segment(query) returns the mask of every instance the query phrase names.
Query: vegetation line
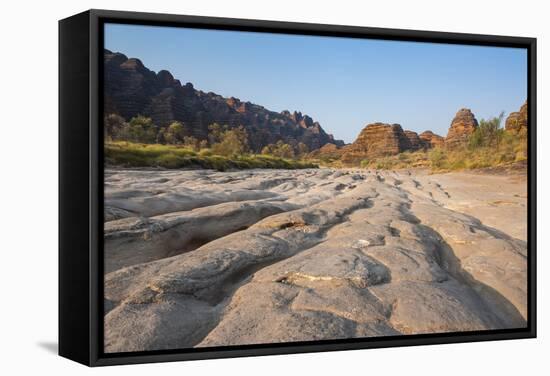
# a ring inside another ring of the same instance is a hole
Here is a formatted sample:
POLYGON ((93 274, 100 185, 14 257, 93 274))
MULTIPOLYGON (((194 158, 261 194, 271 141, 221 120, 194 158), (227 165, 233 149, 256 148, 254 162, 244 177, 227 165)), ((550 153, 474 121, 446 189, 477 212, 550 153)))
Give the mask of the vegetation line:
POLYGON ((318 168, 317 164, 266 155, 249 154, 226 156, 213 154, 212 149, 203 149, 196 151, 185 146, 135 143, 125 141, 107 142, 105 144, 105 161, 108 166, 133 167, 157 167, 170 169, 187 168, 193 168, 214 169, 220 171, 224 171, 232 169, 251 169, 255 168, 288 169, 318 168))
POLYGON ((290 169, 317 168, 319 165, 333 168, 354 167, 380 169, 426 168, 434 172, 511 166, 520 163, 525 163, 527 156, 527 141, 525 132, 510 132, 501 127, 503 115, 486 120, 481 120, 479 126, 460 144, 436 146, 415 151, 406 151, 398 154, 367 158, 364 154, 350 160, 343 157, 346 148, 333 145, 310 151, 304 143, 285 143, 281 140, 255 151, 251 149, 249 137, 245 126, 231 126, 214 123, 209 126, 206 138, 199 139, 193 136, 193 130, 176 120, 166 127, 157 127, 149 117, 137 116, 127 121, 114 113, 105 117, 105 160, 107 165, 129 167, 157 167, 173 169, 182 168, 199 168, 220 170, 261 168, 290 169))

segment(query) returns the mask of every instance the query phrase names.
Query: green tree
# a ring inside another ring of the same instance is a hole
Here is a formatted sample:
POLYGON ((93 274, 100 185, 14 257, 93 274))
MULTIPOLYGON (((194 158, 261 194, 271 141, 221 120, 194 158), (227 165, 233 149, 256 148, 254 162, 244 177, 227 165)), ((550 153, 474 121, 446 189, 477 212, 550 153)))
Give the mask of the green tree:
POLYGON ((157 128, 153 123, 151 118, 146 117, 139 115, 133 118, 122 128, 120 140, 121 139, 134 142, 143 143, 155 143, 157 136, 157 128))
POLYGON ((286 158, 290 159, 295 157, 294 148, 288 144, 285 144, 283 140, 279 140, 274 144, 270 144, 266 146, 262 149, 262 154, 267 154, 272 155, 276 157, 282 158, 286 158))
POLYGON ((499 116, 486 120, 482 119, 480 122, 478 127, 470 137, 468 145, 470 149, 473 149, 481 147, 494 147, 499 148, 503 134, 503 129, 501 128, 501 124, 504 116, 504 112, 501 112, 499 116))
POLYGON ((263 154, 272 155, 277 157, 290 159, 295 157, 295 153, 293 148, 291 145, 284 143, 281 139, 274 144, 269 144, 262 149, 261 152, 263 154))
POLYGON ((208 140, 211 146, 212 145, 221 142, 224 130, 227 130, 227 127, 223 127, 219 124, 218 123, 214 123, 208 126, 209 133, 208 134, 208 140))
POLYGON ((281 140, 279 140, 276 144, 276 146, 275 155, 282 158, 294 158, 295 156, 294 150, 291 145, 285 143, 281 140))
POLYGON ((157 134, 156 141, 157 144, 164 144, 166 143, 165 132, 166 132, 166 128, 164 127, 160 129, 157 134))
POLYGON ((199 150, 199 142, 195 137, 191 136, 184 136, 183 139, 183 145, 197 151, 199 150))
POLYGON ((181 122, 175 121, 169 125, 164 133, 164 137, 166 141, 166 143, 171 144, 182 144, 186 135, 186 128, 181 122))
POLYGON ((274 155, 275 145, 273 144, 269 144, 265 146, 264 146, 261 151, 261 154, 266 155, 274 155))
POLYGON ((218 136, 220 141, 212 145, 212 150, 214 154, 222 155, 227 156, 234 156, 241 155, 245 154, 249 152, 248 141, 248 136, 246 131, 244 127, 240 126, 240 127, 232 129, 227 129, 221 132, 222 133, 218 136))

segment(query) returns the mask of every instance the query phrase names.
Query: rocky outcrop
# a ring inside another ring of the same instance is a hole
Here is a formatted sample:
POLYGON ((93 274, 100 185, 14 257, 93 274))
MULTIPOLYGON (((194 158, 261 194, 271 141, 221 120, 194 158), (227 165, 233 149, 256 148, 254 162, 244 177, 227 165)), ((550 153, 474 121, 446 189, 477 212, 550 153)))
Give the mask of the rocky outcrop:
POLYGON ((445 141, 444 137, 438 135, 429 130, 421 133, 419 136, 426 148, 442 147, 443 146, 445 141))
POLYGON ((259 105, 232 97, 226 98, 211 92, 206 93, 197 89, 190 83, 183 85, 166 70, 162 70, 156 73, 146 68, 139 59, 129 58, 122 54, 104 50, 104 71, 105 113, 118 113, 127 120, 139 114, 151 117, 156 126, 165 126, 176 120, 182 122, 191 128, 192 135, 200 139, 206 139, 208 134, 208 126, 213 123, 232 126, 244 126, 248 132, 250 147, 255 151, 259 151, 265 146, 280 140, 290 144, 305 143, 310 150, 315 150, 328 143, 343 145, 342 141, 335 140, 332 135, 326 133, 318 122, 314 121, 310 116, 297 112, 284 111, 280 113, 269 110, 259 105))
POLYGON ((431 145, 420 138, 416 132, 405 130, 398 124, 373 123, 366 126, 361 132, 355 142, 342 148, 342 162, 346 164, 353 164, 368 159, 394 155, 407 151, 415 151, 431 147, 431 145))
POLYGON ((512 133, 519 134, 524 134, 527 132, 528 124, 528 112, 527 101, 521 107, 519 112, 512 112, 507 118, 505 124, 505 130, 512 133))
POLYGON ((349 151, 365 153, 369 158, 394 155, 409 149, 410 145, 409 140, 399 124, 394 124, 374 123, 366 126, 360 133, 358 137, 351 147, 349 151))
POLYGON ((407 130, 404 131, 406 137, 407 137, 409 143, 408 148, 408 150, 413 151, 421 150, 426 148, 426 145, 416 132, 407 130))
POLYGON ((308 158, 316 158, 324 160, 333 160, 340 159, 346 148, 332 143, 327 143, 320 148, 309 153, 308 158))
POLYGON ((445 145, 452 147, 462 145, 468 142, 470 135, 478 128, 478 123, 474 115, 471 110, 466 108, 461 108, 457 113, 453 119, 446 138, 445 141, 445 145))

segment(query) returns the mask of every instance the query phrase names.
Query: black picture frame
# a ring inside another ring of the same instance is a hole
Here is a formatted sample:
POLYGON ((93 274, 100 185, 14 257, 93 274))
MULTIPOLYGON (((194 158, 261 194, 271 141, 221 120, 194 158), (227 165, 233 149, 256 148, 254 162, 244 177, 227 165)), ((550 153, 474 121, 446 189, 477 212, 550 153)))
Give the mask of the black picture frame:
POLYGON ((536 338, 536 39, 532 38, 345 26, 161 14, 97 10, 90 10, 59 21, 59 355, 90 366, 265 355, 436 344, 528 338, 536 338), (103 204, 103 176, 102 107, 103 25, 107 22, 130 24, 175 26, 196 28, 374 39, 526 48, 528 57, 528 277, 528 324, 526 328, 438 334, 428 334, 312 342, 275 343, 271 344, 107 354, 103 353, 103 274, 102 270, 103 204))

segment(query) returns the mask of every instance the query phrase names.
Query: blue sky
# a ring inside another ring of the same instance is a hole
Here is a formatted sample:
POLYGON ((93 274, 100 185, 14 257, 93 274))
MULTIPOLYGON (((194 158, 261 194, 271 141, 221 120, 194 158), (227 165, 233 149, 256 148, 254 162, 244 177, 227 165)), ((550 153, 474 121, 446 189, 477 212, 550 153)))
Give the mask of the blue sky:
POLYGON ((183 83, 192 82, 195 88, 260 104, 273 111, 296 110, 309 115, 319 122, 326 131, 347 142, 352 142, 366 124, 374 122, 399 123, 403 128, 421 132, 428 129, 444 136, 455 113, 462 107, 471 108, 478 120, 518 110, 527 97, 527 52, 523 49, 373 40, 224 31, 129 25, 107 24, 105 30, 105 48, 138 58, 152 71, 168 70, 183 83))

